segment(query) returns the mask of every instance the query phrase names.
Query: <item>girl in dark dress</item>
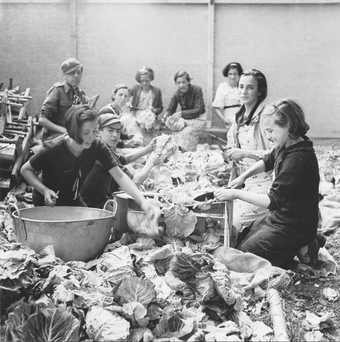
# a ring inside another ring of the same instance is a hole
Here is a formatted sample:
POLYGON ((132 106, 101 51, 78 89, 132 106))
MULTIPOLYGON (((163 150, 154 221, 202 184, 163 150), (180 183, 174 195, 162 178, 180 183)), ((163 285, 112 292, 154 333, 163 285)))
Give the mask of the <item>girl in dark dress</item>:
POLYGON ((221 188, 216 191, 215 195, 218 200, 230 200, 239 199, 269 209, 268 214, 263 218, 256 220, 239 236, 237 248, 245 252, 250 252, 267 259, 275 266, 286 266, 302 247, 311 243, 316 239, 316 235, 318 220, 318 205, 319 171, 317 159, 314 151, 312 142, 305 135, 309 128, 305 120, 304 113, 298 104, 291 100, 283 100, 272 106, 272 110, 267 112, 264 122, 265 135, 276 145, 272 152, 256 163, 232 182, 232 188, 239 187, 248 177, 261 172, 274 171, 275 178, 271 188, 267 194, 260 194, 234 189, 229 190, 221 188))

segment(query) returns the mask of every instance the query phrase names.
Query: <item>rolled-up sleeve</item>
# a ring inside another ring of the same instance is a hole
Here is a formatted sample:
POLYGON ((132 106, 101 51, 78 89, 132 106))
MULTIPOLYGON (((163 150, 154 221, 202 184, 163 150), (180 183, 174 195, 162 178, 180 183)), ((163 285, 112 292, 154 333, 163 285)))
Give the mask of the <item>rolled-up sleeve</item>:
POLYGON ((46 117, 48 119, 55 117, 58 111, 58 103, 59 99, 58 88, 53 88, 48 92, 47 96, 42 105, 40 114, 42 117, 46 117))

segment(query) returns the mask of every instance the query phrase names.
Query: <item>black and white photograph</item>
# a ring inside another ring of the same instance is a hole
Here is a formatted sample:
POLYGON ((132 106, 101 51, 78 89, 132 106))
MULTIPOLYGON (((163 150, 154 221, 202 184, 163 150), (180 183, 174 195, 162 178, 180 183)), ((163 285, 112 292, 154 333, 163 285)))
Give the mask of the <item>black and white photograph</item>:
POLYGON ((334 0, 0 0, 0 341, 8 342, 335 342, 340 340, 340 99, 340 1, 334 0))

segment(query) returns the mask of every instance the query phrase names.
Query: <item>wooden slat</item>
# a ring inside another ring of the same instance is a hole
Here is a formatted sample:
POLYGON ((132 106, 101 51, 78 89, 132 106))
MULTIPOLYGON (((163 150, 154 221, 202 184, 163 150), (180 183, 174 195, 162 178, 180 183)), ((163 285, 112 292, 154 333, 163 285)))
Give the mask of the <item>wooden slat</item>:
POLYGON ((208 57, 207 80, 207 103, 209 104, 209 108, 207 105, 207 121, 208 127, 211 127, 212 119, 212 109, 210 105, 213 101, 214 79, 215 47, 215 7, 214 2, 215 1, 211 0, 208 5, 208 39, 207 43, 208 53, 208 57))
MULTIPOLYGON (((23 119, 26 115, 27 105, 28 107, 29 102, 27 101, 20 110, 18 117, 19 120, 23 119)), ((26 88, 25 93, 24 91, 24 96, 29 96, 30 92, 30 88, 26 88)))
POLYGON ((31 142, 32 141, 33 133, 33 121, 32 117, 29 117, 28 120, 29 130, 24 139, 22 145, 22 152, 17 158, 14 164, 12 171, 12 178, 16 181, 18 180, 21 166, 26 160, 28 156, 31 142))

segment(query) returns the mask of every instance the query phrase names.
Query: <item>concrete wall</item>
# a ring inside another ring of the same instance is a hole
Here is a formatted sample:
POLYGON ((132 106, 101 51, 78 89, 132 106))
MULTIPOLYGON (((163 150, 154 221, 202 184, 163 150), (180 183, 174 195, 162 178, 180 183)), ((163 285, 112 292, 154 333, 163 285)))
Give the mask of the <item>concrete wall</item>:
POLYGON ((245 68, 255 67, 264 72, 268 80, 269 92, 268 101, 274 100, 284 97, 295 98, 304 108, 314 136, 340 136, 340 36, 338 32, 340 28, 340 4, 316 5, 235 5, 229 6, 219 5, 216 11, 216 52, 215 67, 216 83, 222 79, 220 69, 230 60, 239 60, 245 68))
MULTIPOLYGON (((340 72, 339 68, 340 54, 340 37, 338 33, 340 18, 340 3, 328 4, 282 4, 246 4, 236 0, 227 5, 216 0, 215 11, 214 89, 222 79, 221 68, 231 60, 240 61, 245 68, 257 67, 267 75, 269 86, 269 101, 288 96, 297 99, 305 109, 312 128, 312 136, 333 137, 340 135, 340 72)), ((207 97, 209 91, 207 83, 208 63, 208 37, 209 25, 207 4, 154 3, 126 4, 103 1, 79 1, 78 16, 78 56, 85 66, 83 86, 89 95, 101 94, 99 105, 108 102, 113 85, 122 82, 133 85, 136 70, 144 64, 153 67, 156 77, 154 84, 162 88, 166 105, 174 90, 173 75, 176 70, 185 68, 193 75, 193 82, 202 86, 207 97)), ((62 60, 73 54, 71 6, 68 1, 35 1, 0 2, 0 83, 13 76, 15 84, 31 88, 34 98, 31 113, 37 112, 47 90, 59 77, 59 65, 62 60)))
POLYGON ((189 6, 179 5, 147 4, 140 5, 84 4, 79 7, 79 57, 86 67, 84 84, 90 93, 101 93, 100 105, 109 101, 113 86, 118 83, 133 85, 136 71, 144 65, 153 67, 155 74, 154 85, 159 86, 163 91, 163 99, 166 105, 175 89, 173 79, 174 73, 179 69, 186 69, 194 78, 193 82, 202 85, 206 91, 207 57, 207 18, 206 7, 202 5, 189 6))

